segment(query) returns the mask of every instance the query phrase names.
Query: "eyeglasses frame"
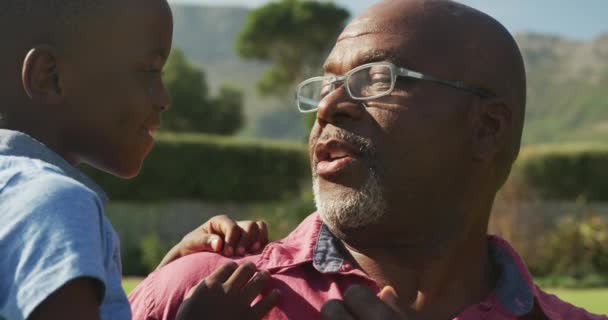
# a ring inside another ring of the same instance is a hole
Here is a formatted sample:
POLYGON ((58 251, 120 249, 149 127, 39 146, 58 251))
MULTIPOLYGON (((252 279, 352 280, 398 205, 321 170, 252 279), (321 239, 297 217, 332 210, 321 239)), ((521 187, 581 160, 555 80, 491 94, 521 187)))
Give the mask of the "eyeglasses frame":
POLYGON ((300 106, 301 98, 299 92, 304 86, 312 82, 327 80, 332 87, 331 92, 336 89, 335 85, 338 83, 347 83, 347 80, 350 76, 363 69, 374 66, 386 66, 390 68, 392 77, 391 84, 391 88, 385 92, 374 96, 366 97, 354 97, 348 85, 345 86, 350 97, 354 100, 363 101, 367 101, 383 97, 389 95, 393 92, 396 82, 398 76, 415 79, 434 82, 448 86, 460 90, 468 92, 483 98, 490 98, 496 96, 492 92, 478 87, 469 85, 462 81, 454 81, 441 79, 402 67, 399 67, 389 62, 372 62, 357 67, 340 76, 324 76, 309 78, 298 85, 296 92, 296 100, 299 111, 303 113, 309 113, 317 111, 318 107, 310 110, 303 110, 300 106))

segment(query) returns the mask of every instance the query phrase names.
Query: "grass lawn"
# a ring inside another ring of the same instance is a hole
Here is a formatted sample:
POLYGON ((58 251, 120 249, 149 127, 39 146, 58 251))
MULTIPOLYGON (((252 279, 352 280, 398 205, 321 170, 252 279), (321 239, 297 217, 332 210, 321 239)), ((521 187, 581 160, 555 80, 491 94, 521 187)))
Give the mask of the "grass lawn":
POLYGON ((608 314, 608 288, 600 288, 598 289, 547 289, 547 291, 574 305, 581 307, 593 313, 604 314, 608 314))
POLYGON ((132 277, 124 277, 122 283, 123 288, 128 295, 143 279, 144 278, 132 277))
MULTIPOLYGON (((558 296, 562 299, 587 310, 593 313, 608 314, 608 288, 602 288, 600 289, 548 289, 547 291, 558 296)), ((140 278, 123 278, 123 287, 127 293, 132 291, 142 279, 140 278)))

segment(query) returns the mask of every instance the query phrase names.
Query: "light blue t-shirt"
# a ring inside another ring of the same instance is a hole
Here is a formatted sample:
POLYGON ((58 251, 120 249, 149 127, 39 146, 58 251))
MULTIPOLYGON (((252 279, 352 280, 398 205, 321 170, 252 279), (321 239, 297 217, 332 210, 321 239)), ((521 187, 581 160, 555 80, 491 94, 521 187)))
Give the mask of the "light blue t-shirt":
POLYGON ((104 213, 104 205, 107 199, 103 190, 90 179, 55 153, 32 138, 22 133, 0 129, 0 319, 15 320, 26 319, 36 307, 54 292, 71 280, 82 277, 90 277, 98 282, 99 294, 103 299, 101 305, 101 319, 131 320, 130 306, 121 285, 121 269, 119 239, 104 213))

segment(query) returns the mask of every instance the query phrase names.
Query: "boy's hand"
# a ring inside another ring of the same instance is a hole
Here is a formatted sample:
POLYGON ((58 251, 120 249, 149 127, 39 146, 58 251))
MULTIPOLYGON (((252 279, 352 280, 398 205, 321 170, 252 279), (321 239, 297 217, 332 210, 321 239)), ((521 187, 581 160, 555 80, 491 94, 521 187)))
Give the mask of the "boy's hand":
POLYGON ((268 244, 268 231, 266 223, 262 221, 235 221, 227 215, 219 215, 214 217, 196 229, 185 236, 182 241, 172 248, 162 260, 157 269, 179 258, 189 254, 205 251, 221 253, 226 256, 243 255, 247 253, 256 253, 260 251, 268 244))
POLYGON ((235 319, 260 319, 268 313, 276 304, 280 296, 279 290, 275 289, 265 296, 252 306, 251 304, 262 291, 270 279, 268 271, 257 271, 254 263, 247 263, 237 267, 237 263, 229 263, 222 266, 196 286, 192 288, 178 310, 176 319, 183 320, 222 319, 230 320, 235 319))
POLYGON ((403 310, 398 307, 396 291, 391 287, 386 287, 376 296, 367 288, 357 285, 353 285, 345 292, 343 301, 337 300, 331 300, 325 303, 321 309, 322 319, 327 320, 372 320, 414 320, 416 318, 412 310, 403 310))

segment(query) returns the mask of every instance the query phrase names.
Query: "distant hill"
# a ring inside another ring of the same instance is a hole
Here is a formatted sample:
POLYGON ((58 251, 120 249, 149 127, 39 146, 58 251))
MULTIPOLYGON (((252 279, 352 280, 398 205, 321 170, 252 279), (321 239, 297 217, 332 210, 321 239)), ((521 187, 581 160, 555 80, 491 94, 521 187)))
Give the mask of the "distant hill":
MULTIPOLYGON (((524 139, 526 143, 549 143, 567 141, 608 141, 608 33, 589 42, 574 41, 550 35, 532 34, 521 34, 516 36, 525 58, 528 74, 529 100, 524 139)), ((262 99, 256 94, 255 83, 268 64, 260 62, 245 62, 235 54, 234 45, 236 36, 243 26, 248 9, 233 7, 212 7, 173 5, 175 25, 175 47, 182 49, 191 60, 203 67, 207 74, 208 81, 212 88, 217 88, 222 83, 227 82, 245 90, 247 123, 243 135, 258 137, 302 140, 305 134, 300 116, 292 102, 280 102, 273 99, 262 99)))
POLYGON ((516 37, 524 55, 528 76, 528 88, 529 96, 525 139, 527 143, 536 143, 587 140, 593 141, 600 140, 608 143, 608 32, 588 42, 568 40, 554 36, 534 34, 521 34, 516 37))

